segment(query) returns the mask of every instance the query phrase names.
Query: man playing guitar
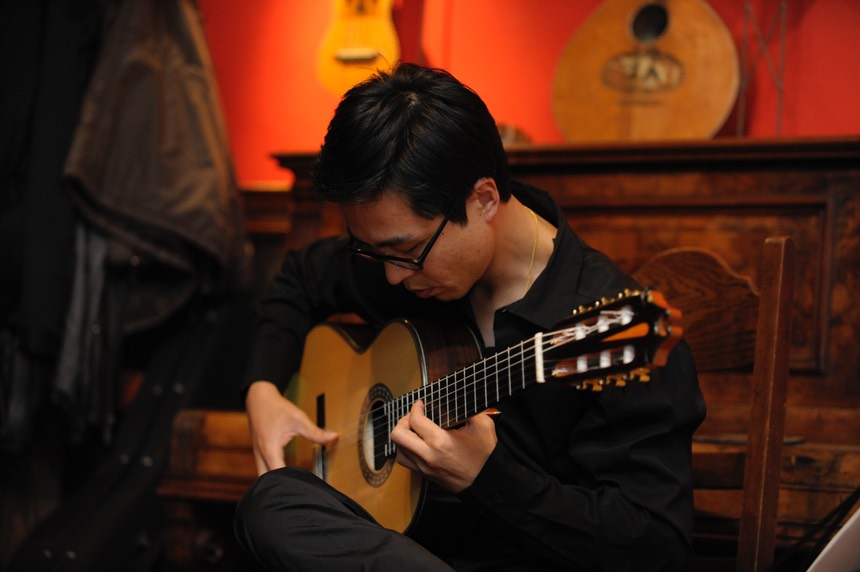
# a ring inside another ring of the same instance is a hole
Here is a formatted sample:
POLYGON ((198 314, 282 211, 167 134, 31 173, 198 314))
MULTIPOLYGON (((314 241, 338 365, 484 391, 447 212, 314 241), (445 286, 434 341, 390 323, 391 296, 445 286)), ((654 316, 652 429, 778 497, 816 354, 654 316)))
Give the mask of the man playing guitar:
MULTIPOLYGON (((418 399, 395 419, 390 435, 398 463, 423 476, 435 489, 431 502, 443 507, 444 516, 427 525, 410 524, 406 533, 382 526, 364 506, 310 472, 287 464, 284 447, 294 439, 332 448, 347 432, 313 418, 283 395, 301 362, 305 338, 312 328, 335 313, 353 312, 371 324, 383 325, 396 318, 470 326, 484 353, 517 345, 571 317, 573 310, 641 287, 601 253, 584 244, 569 227, 560 208, 546 192, 510 180, 506 158, 494 119, 478 95, 444 71, 402 64, 390 72, 382 72, 347 92, 331 120, 315 169, 315 184, 322 197, 340 204, 351 236, 323 239, 288 255, 259 306, 258 323, 248 370, 246 402, 259 478, 237 507, 236 536, 253 562, 265 570, 680 570, 690 550, 692 518, 691 437, 706 413, 689 350, 683 340, 677 343, 663 366, 652 371, 651 381, 599 392, 578 391, 566 383, 542 383, 499 401, 493 412, 476 413, 454 427, 444 428, 429 413, 428 399, 418 399)), ((428 361, 434 354, 421 344, 428 361)))

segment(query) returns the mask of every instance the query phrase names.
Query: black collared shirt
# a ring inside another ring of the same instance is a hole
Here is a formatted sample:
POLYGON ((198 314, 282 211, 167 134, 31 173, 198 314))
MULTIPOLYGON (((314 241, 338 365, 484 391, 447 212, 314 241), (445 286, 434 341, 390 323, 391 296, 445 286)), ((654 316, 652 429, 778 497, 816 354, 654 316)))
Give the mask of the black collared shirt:
MULTIPOLYGON (((430 544, 434 551, 451 561, 459 571, 490 566, 497 570, 672 570, 682 568, 689 549, 692 523, 691 436, 706 412, 689 350, 682 341, 650 384, 634 384, 598 393, 581 392, 561 383, 543 384, 502 401, 496 423, 499 443, 473 484, 459 495, 467 527, 450 527, 452 536, 445 536, 446 523, 430 544)), ((475 322, 469 303, 418 299, 401 287, 388 285, 381 265, 351 256, 345 249, 345 238, 323 239, 302 250, 288 253, 266 296, 260 302, 258 324, 246 381, 270 380, 283 389, 299 366, 304 338, 311 327, 335 313, 352 312, 377 325, 399 317, 475 322)), ((547 193, 515 182, 512 188, 518 199, 559 228, 550 262, 522 299, 495 312, 494 332, 497 348, 505 348, 556 325, 578 307, 638 285, 603 254, 585 245, 566 224, 563 213, 547 193)))

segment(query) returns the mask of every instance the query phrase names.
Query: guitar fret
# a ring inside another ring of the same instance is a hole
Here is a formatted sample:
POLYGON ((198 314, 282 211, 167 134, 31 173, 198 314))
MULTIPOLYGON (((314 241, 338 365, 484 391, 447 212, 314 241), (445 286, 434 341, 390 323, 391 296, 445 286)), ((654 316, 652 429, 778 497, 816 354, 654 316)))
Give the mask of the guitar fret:
MULTIPOLYGON (((477 383, 478 375, 477 371, 478 365, 478 363, 474 363, 470 366, 471 372, 470 378, 473 386, 477 383)), ((484 383, 484 387, 486 387, 487 383, 484 383)))
MULTIPOLYGON (((456 419, 456 412, 452 411, 451 404, 451 393, 452 389, 449 383, 445 383, 443 389, 445 397, 444 422, 446 428, 451 425, 454 419, 456 419)), ((449 379, 446 376, 445 380, 449 379)))
MULTIPOLYGON (((460 412, 460 402, 461 392, 457 384, 456 371, 453 375, 453 385, 455 408, 454 415, 455 419, 460 419, 462 416, 460 412)), ((464 403, 465 406, 465 395, 463 395, 464 403)), ((465 383, 462 390, 465 391, 465 383)))
POLYGON ((493 384, 497 387, 504 383, 502 376, 500 375, 499 364, 499 354, 495 354, 492 358, 492 374, 493 384))
POLYGON ((445 397, 445 406, 444 413, 446 426, 450 421, 451 416, 450 393, 450 389, 447 385, 444 387, 445 397))
POLYGON ((488 394, 489 387, 489 383, 484 382, 486 383, 481 384, 483 385, 484 395, 484 406, 486 409, 488 402, 489 404, 489 392, 488 394))
POLYGON ((457 411, 455 417, 459 420, 463 419, 467 416, 468 410, 468 385, 464 376, 461 384, 454 384, 457 392, 457 411))
POLYGON ((498 402, 501 401, 502 397, 502 393, 504 390, 499 382, 499 377, 497 374, 495 383, 496 387, 496 394, 493 400, 494 402, 498 402))
MULTIPOLYGON (((484 387, 491 388, 495 392, 495 396, 491 393, 490 393, 488 402, 492 402, 497 401, 498 396, 499 392, 499 379, 494 376, 490 376, 487 372, 484 375, 484 387)), ((488 359, 484 361, 485 367, 484 372, 488 371, 489 367, 490 360, 488 359)))
POLYGON ((500 382, 502 379, 499 373, 499 354, 495 354, 492 358, 493 362, 493 377, 495 380, 495 384, 498 388, 500 382))
POLYGON ((460 388, 458 387, 455 379, 454 383, 451 384, 454 404, 453 415, 452 414, 455 423, 462 419, 461 398, 463 397, 460 388))
POLYGON ((425 400, 425 415, 433 421, 438 424, 441 418, 441 411, 435 394, 438 394, 439 383, 434 383, 426 387, 427 394, 425 400))
POLYGON ((526 372, 525 365, 526 361, 525 356, 524 346, 520 343, 521 352, 520 367, 521 383, 521 387, 524 388, 526 387, 526 372))
POLYGON ((417 401, 422 398, 422 392, 424 389, 423 387, 416 390, 413 394, 413 396, 404 412, 404 415, 407 415, 417 401))
POLYGON ((451 426, 455 425, 464 420, 463 410, 467 407, 468 397, 467 393, 469 385, 468 377, 465 368, 459 371, 461 375, 458 381, 455 374, 455 381, 453 385, 453 390, 455 393, 455 409, 452 413, 451 418, 449 422, 451 426))
POLYGON ((505 352, 505 366, 503 370, 508 381, 508 395, 513 395, 514 390, 511 384, 513 379, 510 368, 511 366, 511 348, 508 348, 505 352))
POLYGON ((481 386, 483 386, 484 392, 484 401, 486 404, 487 398, 487 374, 485 373, 482 378, 478 377, 477 365, 476 363, 472 370, 472 380, 471 385, 473 389, 472 392, 472 401, 470 410, 465 412, 465 416, 476 413, 480 408, 478 405, 478 397, 481 386))

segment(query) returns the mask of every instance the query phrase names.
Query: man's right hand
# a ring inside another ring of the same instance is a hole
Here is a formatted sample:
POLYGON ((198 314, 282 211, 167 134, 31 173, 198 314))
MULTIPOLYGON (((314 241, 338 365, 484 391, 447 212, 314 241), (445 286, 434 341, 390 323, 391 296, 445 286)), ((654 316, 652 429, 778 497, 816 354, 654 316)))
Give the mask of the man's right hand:
POLYGON ((284 448, 293 437, 300 436, 319 444, 329 444, 337 439, 337 434, 317 427, 302 410, 285 398, 276 385, 267 381, 257 381, 251 384, 246 395, 245 404, 249 420, 254 457, 258 475, 285 466, 284 448))

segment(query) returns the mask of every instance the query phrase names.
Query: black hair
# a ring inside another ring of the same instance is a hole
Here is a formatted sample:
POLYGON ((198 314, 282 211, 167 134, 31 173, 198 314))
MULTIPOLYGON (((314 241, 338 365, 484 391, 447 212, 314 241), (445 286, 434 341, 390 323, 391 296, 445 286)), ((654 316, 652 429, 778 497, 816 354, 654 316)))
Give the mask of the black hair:
POLYGON ((510 198, 508 162, 495 121, 481 98, 446 71, 412 64, 401 64, 389 72, 380 72, 346 92, 332 118, 314 168, 314 186, 326 200, 342 203, 358 203, 374 201, 386 190, 403 193, 416 213, 427 218, 449 214, 453 222, 466 222, 465 203, 480 178, 494 178, 503 202, 510 198))

